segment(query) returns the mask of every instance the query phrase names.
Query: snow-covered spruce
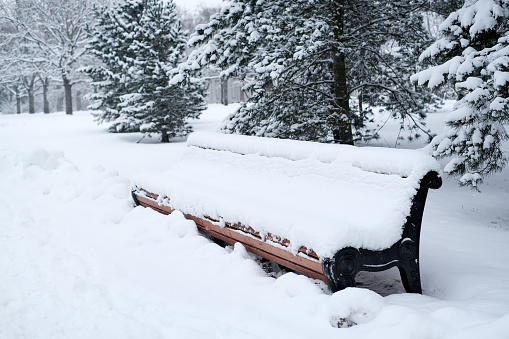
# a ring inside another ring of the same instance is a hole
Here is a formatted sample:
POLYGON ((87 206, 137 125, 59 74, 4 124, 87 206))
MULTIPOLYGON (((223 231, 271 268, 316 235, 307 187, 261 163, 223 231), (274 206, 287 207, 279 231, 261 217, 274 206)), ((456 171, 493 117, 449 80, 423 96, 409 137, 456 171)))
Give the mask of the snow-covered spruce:
POLYGON ((475 188, 482 183, 484 177, 493 172, 500 171, 507 164, 507 158, 501 149, 501 143, 509 137, 504 125, 509 123, 509 0, 480 0, 467 2, 464 7, 450 15, 440 27, 442 37, 421 54, 421 61, 433 64, 429 68, 413 76, 412 80, 433 89, 448 82, 453 83, 461 98, 452 113, 447 117, 445 130, 442 134, 434 138, 431 144, 437 157, 452 157, 445 169, 448 174, 461 176, 459 180, 461 185, 468 185, 475 188))
POLYGON ((249 92, 252 105, 246 104, 226 120, 222 128, 229 133, 307 140, 349 143, 373 136, 374 131, 366 129, 365 124, 371 115, 365 104, 376 104, 389 108, 395 117, 411 121, 410 126, 424 128, 419 122, 425 103, 431 99, 429 93, 416 93, 409 85, 408 65, 413 65, 427 37, 422 26, 421 12, 425 1, 320 1, 297 0, 257 1, 235 0, 224 5, 220 13, 213 16, 208 24, 199 25, 188 43, 192 46, 199 46, 179 68, 172 81, 178 82, 194 71, 210 64, 221 68, 223 77, 237 76, 247 81, 244 90, 249 92), (359 92, 360 104, 351 106, 350 98, 353 92, 359 92))
POLYGON ((88 68, 84 71, 90 75, 100 92, 89 97, 97 101, 92 108, 101 110, 97 115, 98 122, 113 122, 109 131, 118 132, 140 131, 149 134, 159 132, 162 136, 161 141, 166 142, 172 137, 187 135, 192 129, 187 123, 187 118, 196 118, 205 107, 203 96, 204 87, 202 82, 196 79, 189 79, 186 83, 170 84, 168 74, 183 58, 186 39, 175 11, 175 6, 172 1, 140 0, 129 0, 122 4, 118 4, 107 10, 96 8, 98 22, 93 31, 94 39, 90 45, 89 50, 102 61, 102 65, 88 68))

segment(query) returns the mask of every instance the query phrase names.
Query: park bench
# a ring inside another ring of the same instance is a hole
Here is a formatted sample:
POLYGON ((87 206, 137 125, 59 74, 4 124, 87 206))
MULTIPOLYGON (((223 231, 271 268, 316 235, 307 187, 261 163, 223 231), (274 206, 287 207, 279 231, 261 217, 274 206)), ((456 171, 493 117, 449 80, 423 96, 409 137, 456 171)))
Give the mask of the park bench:
POLYGON ((242 243, 248 251, 310 277, 325 281, 333 291, 355 286, 355 276, 360 271, 381 271, 397 266, 400 272, 403 285, 407 292, 422 293, 419 266, 419 243, 421 223, 428 189, 441 187, 438 163, 424 152, 417 150, 393 149, 317 143, 300 141, 201 132, 190 134, 183 158, 166 172, 141 175, 133 179, 133 198, 137 204, 167 214, 175 210, 181 211, 186 218, 194 221, 200 231, 229 244, 242 243))

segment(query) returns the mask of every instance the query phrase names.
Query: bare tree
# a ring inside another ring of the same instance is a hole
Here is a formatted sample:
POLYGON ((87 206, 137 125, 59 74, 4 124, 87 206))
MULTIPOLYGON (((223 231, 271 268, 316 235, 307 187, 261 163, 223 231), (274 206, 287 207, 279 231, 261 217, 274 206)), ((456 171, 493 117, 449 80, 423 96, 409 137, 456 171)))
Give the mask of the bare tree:
MULTIPOLYGON (((18 32, 17 27, 3 17, 0 17, 0 83, 5 94, 2 106, 5 106, 5 102, 10 102, 14 99, 16 103, 16 112, 17 114, 21 113, 21 104, 22 98, 25 94, 23 78, 28 75, 27 69, 22 68, 23 50, 21 40, 17 38, 18 32)), ((17 6, 18 5, 13 3, 12 6, 17 6)), ((16 7, 11 7, 14 11, 16 7)))
MULTIPOLYGON (((26 63, 31 63, 33 67, 44 68, 46 72, 39 73, 44 86, 48 84, 49 79, 47 70, 50 69, 54 74, 58 74, 64 87, 65 109, 67 114, 73 114, 72 93, 72 87, 79 78, 76 74, 76 70, 79 61, 86 52, 85 46, 87 42, 87 36, 84 28, 91 15, 91 6, 89 0, 30 0, 18 1, 0 0, 0 18, 17 29, 10 38, 23 42, 26 46, 30 46, 30 51, 38 50, 22 61, 26 63)), ((26 83, 30 85, 30 80, 26 83)))
MULTIPOLYGON (((20 78, 16 79, 12 79, 8 80, 2 79, 2 87, 3 97, 4 101, 11 102, 13 98, 16 103, 16 113, 19 114, 21 113, 21 104, 23 93, 23 91, 20 78)), ((2 105, 2 111, 4 111, 5 102, 0 102, 2 105)))

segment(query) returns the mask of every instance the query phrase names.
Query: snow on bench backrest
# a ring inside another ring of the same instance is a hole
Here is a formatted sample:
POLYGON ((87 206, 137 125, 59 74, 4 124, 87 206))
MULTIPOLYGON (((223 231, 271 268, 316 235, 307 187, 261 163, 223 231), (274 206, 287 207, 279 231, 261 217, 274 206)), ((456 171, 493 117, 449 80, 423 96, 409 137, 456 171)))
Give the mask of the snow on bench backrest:
POLYGON ((423 176, 430 171, 439 171, 439 165, 433 158, 421 151, 351 146, 200 132, 191 134, 183 158, 168 171, 159 175, 140 176, 134 180, 136 185, 159 195, 169 197, 169 201, 161 202, 185 213, 247 225, 262 233, 271 233, 290 240, 292 252, 296 253, 301 246, 313 249, 320 257, 330 257, 340 248, 348 246, 376 250, 386 249, 401 238, 402 228, 409 213, 413 197, 423 176))
POLYGON ((430 170, 440 171, 440 166, 432 157, 422 151, 373 147, 356 147, 347 145, 327 144, 284 139, 264 138, 240 135, 200 132, 190 134, 187 143, 188 148, 192 146, 242 154, 255 154, 268 157, 278 157, 293 160, 315 159, 324 163, 338 162, 347 163, 367 171, 385 174, 395 174, 405 177, 412 175, 418 176, 418 180, 430 170))

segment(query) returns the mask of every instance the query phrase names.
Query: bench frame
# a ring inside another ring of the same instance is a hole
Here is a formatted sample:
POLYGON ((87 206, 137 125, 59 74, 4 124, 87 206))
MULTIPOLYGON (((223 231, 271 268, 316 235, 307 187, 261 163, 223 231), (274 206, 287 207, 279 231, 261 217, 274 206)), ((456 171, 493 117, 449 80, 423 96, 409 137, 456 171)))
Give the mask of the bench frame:
POLYGON ((378 272, 397 266, 399 270, 404 288, 409 293, 422 293, 419 264, 419 250, 420 234, 423 214, 428 191, 429 188, 436 189, 441 188, 442 180, 435 171, 427 173, 421 181, 420 186, 412 200, 411 211, 405 222, 401 239, 394 244, 388 249, 377 251, 348 247, 340 250, 331 258, 324 259, 322 264, 325 277, 329 286, 333 292, 349 287, 355 287, 355 275, 360 271, 378 272))
MULTIPOLYGON (((184 214, 185 218, 195 222, 199 231, 232 245, 238 242, 243 244, 246 250, 269 260, 315 279, 319 279, 327 283, 332 292, 355 286, 355 277, 358 272, 363 271, 379 272, 397 266, 400 272, 403 285, 407 293, 422 293, 419 265, 419 244, 421 224, 428 190, 441 188, 442 180, 436 171, 430 171, 421 179, 419 188, 413 198, 410 213, 403 227, 401 239, 387 249, 378 251, 348 247, 339 249, 332 258, 319 258, 313 250, 302 246, 295 255, 286 249, 290 244, 289 240, 270 233, 263 236, 248 225, 226 223, 206 216, 202 218, 188 214, 184 214)), ((170 214, 175 210, 167 205, 170 198, 161 196, 136 187, 132 192, 133 199, 137 205, 151 208, 163 214, 170 214)))

